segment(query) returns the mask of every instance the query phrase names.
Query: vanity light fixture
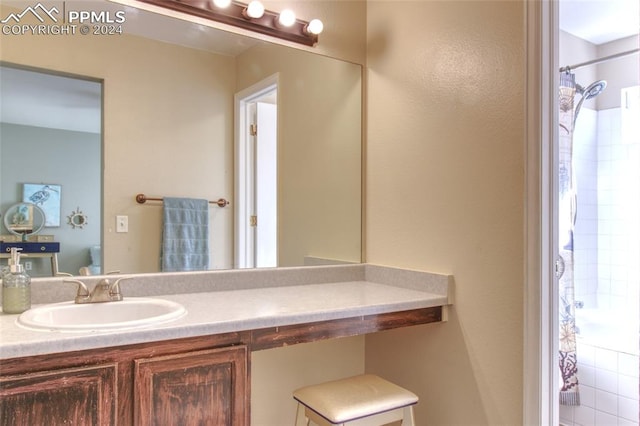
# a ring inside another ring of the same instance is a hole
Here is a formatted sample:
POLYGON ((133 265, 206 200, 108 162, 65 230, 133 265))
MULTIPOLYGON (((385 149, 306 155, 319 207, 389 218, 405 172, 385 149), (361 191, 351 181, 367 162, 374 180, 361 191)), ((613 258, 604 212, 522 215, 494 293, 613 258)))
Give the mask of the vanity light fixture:
POLYGON ((216 7, 224 9, 225 8, 229 7, 230 3, 231 5, 231 0, 213 0, 213 2, 216 7))
POLYGON ((290 9, 283 9, 278 16, 277 22, 280 26, 285 27, 290 27, 295 24, 296 20, 296 17, 294 12, 290 9))
POLYGON ((244 17, 249 19, 253 18, 254 19, 258 19, 262 17, 265 13, 265 9, 262 3, 257 0, 253 0, 248 4, 243 13, 244 17))
POLYGON ((267 10, 259 0, 252 0, 247 4, 234 0, 139 0, 143 2, 206 19, 256 32, 313 47, 318 41, 318 34, 322 33, 323 23, 317 19, 307 22, 296 18, 295 13, 290 9, 285 9, 279 13, 267 10))
POLYGON ((323 24, 321 20, 317 19, 314 19, 309 22, 309 24, 305 27, 305 31, 309 33, 309 34, 313 34, 317 35, 321 33, 323 30, 323 24))

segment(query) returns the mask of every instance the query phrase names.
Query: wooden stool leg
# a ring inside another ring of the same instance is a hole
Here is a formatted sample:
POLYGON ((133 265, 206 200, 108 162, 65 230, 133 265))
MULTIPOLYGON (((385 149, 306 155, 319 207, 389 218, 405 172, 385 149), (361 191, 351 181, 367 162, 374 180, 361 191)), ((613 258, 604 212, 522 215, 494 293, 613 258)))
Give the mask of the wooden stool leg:
POLYGON ((296 426, 309 426, 309 424, 310 420, 306 417, 305 412, 305 407, 300 403, 298 403, 297 406, 295 425, 296 426))
POLYGON ((415 426, 415 420, 414 416, 413 405, 402 408, 404 409, 403 410, 403 417, 402 426, 415 426))

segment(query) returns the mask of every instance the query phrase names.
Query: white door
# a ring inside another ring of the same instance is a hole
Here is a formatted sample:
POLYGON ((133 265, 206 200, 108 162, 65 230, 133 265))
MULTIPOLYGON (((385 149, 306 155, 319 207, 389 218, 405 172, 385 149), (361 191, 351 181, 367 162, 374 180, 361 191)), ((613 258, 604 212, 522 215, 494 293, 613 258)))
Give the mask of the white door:
POLYGON ((255 153, 255 216, 254 227, 255 267, 277 267, 277 155, 277 105, 261 102, 257 102, 256 107, 256 115, 257 131, 255 153))

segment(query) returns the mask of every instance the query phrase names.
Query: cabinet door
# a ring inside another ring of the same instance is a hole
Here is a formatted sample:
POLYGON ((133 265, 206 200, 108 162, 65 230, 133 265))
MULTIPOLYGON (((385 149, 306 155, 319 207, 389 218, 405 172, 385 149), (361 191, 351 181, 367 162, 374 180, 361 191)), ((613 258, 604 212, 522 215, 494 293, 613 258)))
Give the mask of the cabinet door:
POLYGON ((135 361, 134 404, 135 425, 230 426, 248 426, 248 353, 245 345, 232 347, 138 360, 135 361))
POLYGON ((24 426, 41 425, 110 425, 115 424, 116 404, 116 389, 117 373, 116 364, 49 371, 0 378, 0 425, 24 426))

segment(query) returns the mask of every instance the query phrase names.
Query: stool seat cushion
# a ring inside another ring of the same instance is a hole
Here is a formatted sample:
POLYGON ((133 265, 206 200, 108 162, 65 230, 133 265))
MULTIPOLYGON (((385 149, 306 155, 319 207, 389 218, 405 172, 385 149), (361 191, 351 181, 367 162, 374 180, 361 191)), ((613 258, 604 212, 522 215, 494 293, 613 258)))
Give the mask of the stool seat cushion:
POLYGON ((366 374, 304 387, 294 391, 293 396, 296 400, 333 423, 343 423, 375 414, 415 404, 418 402, 418 397, 413 393, 375 375, 366 374))

